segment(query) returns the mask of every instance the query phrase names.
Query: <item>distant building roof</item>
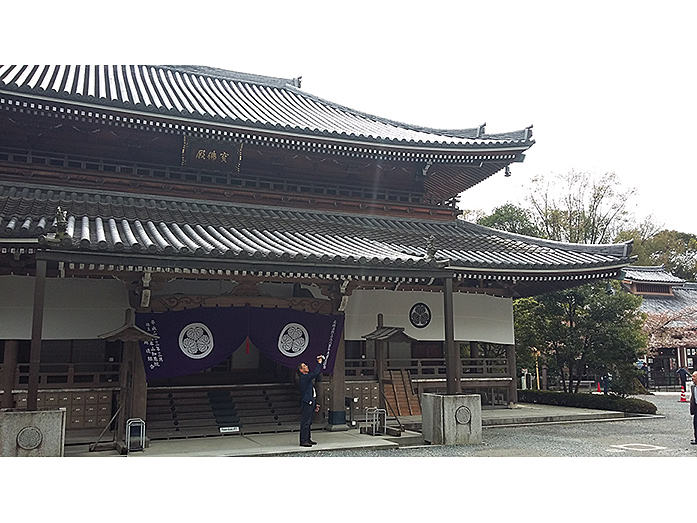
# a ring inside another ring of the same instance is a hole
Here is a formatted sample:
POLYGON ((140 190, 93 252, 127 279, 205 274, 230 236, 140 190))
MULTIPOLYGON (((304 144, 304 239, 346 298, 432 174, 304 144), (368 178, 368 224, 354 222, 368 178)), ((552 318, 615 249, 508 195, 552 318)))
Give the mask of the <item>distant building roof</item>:
POLYGON ((674 295, 670 296, 650 295, 644 296, 640 310, 647 313, 654 314, 671 313, 692 307, 697 307, 697 283, 687 283, 682 286, 673 290, 674 295))
POLYGON ((622 270, 622 279, 632 282, 652 283, 678 285, 679 284, 685 283, 685 280, 677 277, 666 271, 664 266, 629 266, 622 270))

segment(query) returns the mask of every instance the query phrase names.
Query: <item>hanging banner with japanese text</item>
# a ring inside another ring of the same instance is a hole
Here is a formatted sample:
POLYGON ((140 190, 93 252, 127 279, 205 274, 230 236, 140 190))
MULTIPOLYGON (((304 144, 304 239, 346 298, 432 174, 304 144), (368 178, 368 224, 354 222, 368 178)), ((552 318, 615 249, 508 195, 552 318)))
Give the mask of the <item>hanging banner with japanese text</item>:
POLYGON ((324 315, 277 308, 232 307, 228 308, 198 308, 175 312, 141 313, 136 314, 136 324, 148 333, 158 336, 156 340, 140 343, 147 379, 169 378, 193 374, 211 367, 225 360, 249 338, 261 353, 273 361, 287 367, 295 368, 303 362, 313 369, 318 355, 325 355, 324 372, 329 373, 333 372, 334 358, 342 335, 344 320, 343 315, 324 315))
POLYGON ((182 311, 144 314, 136 313, 136 325, 147 332, 160 337, 152 341, 140 343, 147 379, 169 378, 197 373, 225 360, 242 344, 246 337, 247 314, 244 308, 197 308, 182 311))

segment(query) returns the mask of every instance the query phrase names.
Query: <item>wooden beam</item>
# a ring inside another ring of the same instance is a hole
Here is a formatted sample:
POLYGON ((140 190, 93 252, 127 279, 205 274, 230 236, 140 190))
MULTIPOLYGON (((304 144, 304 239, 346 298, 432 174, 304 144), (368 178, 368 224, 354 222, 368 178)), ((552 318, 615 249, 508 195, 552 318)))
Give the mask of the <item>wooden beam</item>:
POLYGON ((447 384, 447 394, 459 394, 461 391, 460 379, 461 375, 461 361, 458 347, 454 339, 454 316, 453 293, 453 277, 451 275, 444 277, 444 285, 443 289, 444 305, 445 341, 446 376, 447 384))
POLYGON ((0 379, 0 386, 3 390, 3 394, 0 398, 0 408, 13 408, 13 398, 12 391, 16 381, 16 377, 18 354, 18 346, 19 344, 17 340, 6 340, 4 344, 4 353, 2 371, 0 379))
POLYGON ((28 385, 27 410, 32 411, 37 411, 41 348, 46 279, 46 272, 47 262, 44 260, 37 260, 36 269, 31 337, 30 358, 28 385))

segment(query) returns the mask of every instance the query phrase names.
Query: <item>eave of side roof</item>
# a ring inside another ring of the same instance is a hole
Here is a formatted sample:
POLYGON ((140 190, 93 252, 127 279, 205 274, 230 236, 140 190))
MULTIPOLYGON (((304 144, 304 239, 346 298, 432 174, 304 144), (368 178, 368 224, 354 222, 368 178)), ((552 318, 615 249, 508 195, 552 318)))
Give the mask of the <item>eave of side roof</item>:
POLYGON ((623 279, 631 282, 654 283, 679 285, 684 283, 687 281, 678 277, 677 277, 666 271, 664 265, 658 266, 630 266, 623 269, 622 276, 623 279))

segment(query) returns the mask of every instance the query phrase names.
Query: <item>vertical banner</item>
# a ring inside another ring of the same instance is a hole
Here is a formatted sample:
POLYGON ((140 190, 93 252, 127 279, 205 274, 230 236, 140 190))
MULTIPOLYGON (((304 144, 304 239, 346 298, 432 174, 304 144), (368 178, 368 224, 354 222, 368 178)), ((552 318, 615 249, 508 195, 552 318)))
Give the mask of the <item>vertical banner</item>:
POLYGON ((136 324, 146 332, 160 337, 152 341, 139 343, 148 379, 169 378, 197 373, 225 360, 239 347, 246 338, 247 316, 244 308, 196 308, 182 311, 144 314, 136 313, 136 324))
POLYGON ((306 363, 311 370, 315 368, 317 355, 325 356, 323 372, 332 373, 337 349, 343 332, 344 315, 325 315, 302 312, 289 309, 257 309, 251 316, 250 337, 259 350, 270 359, 284 366, 295 368, 301 363, 306 363))

